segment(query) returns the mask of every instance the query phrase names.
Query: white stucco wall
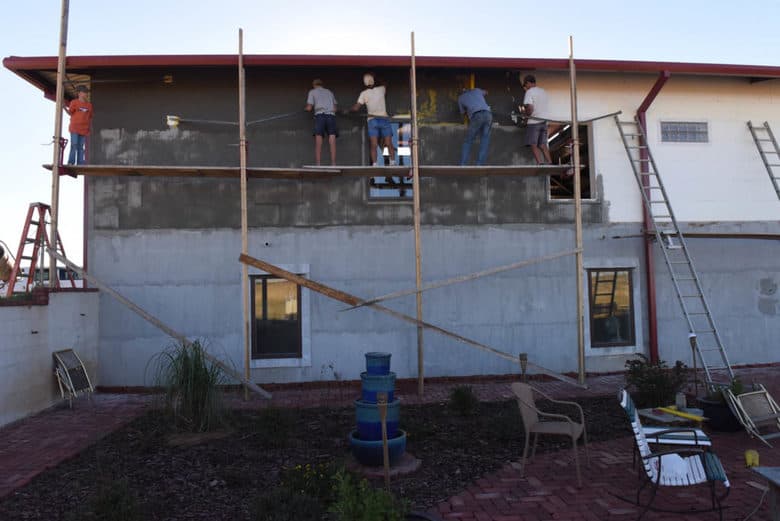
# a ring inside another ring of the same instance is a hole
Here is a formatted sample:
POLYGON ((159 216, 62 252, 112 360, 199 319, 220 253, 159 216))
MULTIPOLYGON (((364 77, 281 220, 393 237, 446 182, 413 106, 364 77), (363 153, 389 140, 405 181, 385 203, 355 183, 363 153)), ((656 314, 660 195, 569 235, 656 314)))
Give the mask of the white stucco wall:
POLYGON ((0 307, 0 426, 50 407, 61 398, 53 371, 52 352, 68 348, 74 349, 84 363, 94 386, 97 371, 99 318, 99 294, 95 292, 79 293, 51 293, 48 306, 28 306, 0 307))
MULTIPOLYGON (((750 120, 757 126, 767 120, 776 133, 780 133, 780 81, 752 82, 745 78, 678 76, 672 75, 661 90, 647 112, 648 137, 650 149, 678 220, 692 222, 730 222, 777 221, 780 210, 771 182, 746 124, 750 120), (661 143, 660 121, 684 121, 707 122, 709 131, 709 143, 661 143)), ((637 222, 642 220, 640 194, 613 118, 593 122, 593 142, 591 146, 596 176, 601 176, 604 199, 610 202, 610 222, 637 222)), ((620 110, 622 121, 631 121, 641 103, 656 81, 658 75, 650 74, 625 75, 584 73, 577 76, 579 119, 586 119, 620 110)), ((549 91, 552 117, 570 119, 569 80, 566 74, 538 73, 537 82, 549 91)))

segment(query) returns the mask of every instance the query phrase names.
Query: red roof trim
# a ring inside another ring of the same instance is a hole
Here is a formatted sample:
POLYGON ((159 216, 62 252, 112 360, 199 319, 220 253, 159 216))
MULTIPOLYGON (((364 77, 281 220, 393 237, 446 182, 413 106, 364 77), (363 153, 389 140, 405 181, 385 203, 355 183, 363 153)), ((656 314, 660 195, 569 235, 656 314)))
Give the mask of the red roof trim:
MULTIPOLYGON (((755 77, 780 77, 780 67, 727 64, 601 60, 575 60, 578 71, 623 72, 649 72, 656 73, 661 70, 667 70, 673 73, 755 77)), ((237 55, 126 55, 122 56, 72 56, 67 58, 67 68, 72 69, 87 69, 137 67, 224 67, 237 65, 237 55)), ((410 56, 355 56, 333 55, 246 55, 244 59, 246 66, 257 66, 406 67, 410 66, 410 56)), ((416 58, 418 68, 460 68, 543 69, 564 70, 568 68, 568 59, 494 58, 421 56, 416 58)), ((26 70, 57 70, 57 57, 11 57, 3 59, 3 66, 17 73, 26 70)))

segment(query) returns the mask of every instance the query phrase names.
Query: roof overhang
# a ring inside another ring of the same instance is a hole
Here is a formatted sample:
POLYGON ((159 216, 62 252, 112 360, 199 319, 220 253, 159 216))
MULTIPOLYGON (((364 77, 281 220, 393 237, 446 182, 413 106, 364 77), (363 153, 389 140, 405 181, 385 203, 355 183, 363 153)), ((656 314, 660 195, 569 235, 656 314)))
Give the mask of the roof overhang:
MULTIPOLYGON (((165 69, 196 68, 217 68, 238 67, 238 55, 128 55, 106 56, 72 56, 67 58, 66 66, 71 84, 77 84, 80 80, 74 76, 82 75, 81 80, 88 78, 91 72, 102 69, 160 68, 165 69)), ((754 81, 780 78, 780 67, 749 65, 667 62, 600 60, 574 60, 578 72, 647 73, 665 71, 674 74, 740 77, 754 81)), ((412 64, 410 56, 296 55, 244 55, 245 67, 342 67, 389 68, 408 67, 412 64)), ((555 71, 568 70, 569 64, 568 59, 456 57, 417 56, 416 63, 417 68, 484 69, 523 70, 548 70, 555 71)), ((3 60, 4 66, 41 90, 48 96, 52 96, 57 67, 57 57, 21 57, 11 56, 3 60)))

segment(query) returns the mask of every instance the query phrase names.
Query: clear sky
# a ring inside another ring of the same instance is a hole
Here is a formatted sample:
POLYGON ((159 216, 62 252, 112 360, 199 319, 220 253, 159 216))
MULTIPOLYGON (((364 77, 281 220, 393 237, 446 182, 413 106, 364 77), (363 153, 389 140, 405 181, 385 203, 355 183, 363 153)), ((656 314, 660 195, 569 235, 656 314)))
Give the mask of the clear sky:
MULTIPOLYGON (((68 55, 141 54, 221 54, 237 52, 238 27, 243 27, 245 54, 410 54, 410 31, 415 31, 417 55, 547 58, 568 58, 568 35, 574 36, 575 58, 724 63, 780 66, 780 3, 776 0, 751 0, 742 3, 722 0, 659 0, 629 3, 624 0, 560 0, 552 2, 517 0, 448 1, 432 0, 398 0, 379 2, 276 0, 136 0, 132 2, 97 0, 70 0, 68 55)), ((4 99, 3 121, 0 125, 0 141, 3 145, 0 172, 0 238, 16 252, 29 202, 51 200, 51 175, 40 166, 52 161, 51 137, 54 132, 54 103, 44 99, 40 91, 3 68, 0 72, 0 91, 4 99)), ((37 0, 30 2, 0 0, 3 27, 0 33, 0 56, 57 56, 61 0, 37 0)), ((81 262, 82 220, 82 181, 62 178, 60 225, 67 254, 75 261, 81 262)))

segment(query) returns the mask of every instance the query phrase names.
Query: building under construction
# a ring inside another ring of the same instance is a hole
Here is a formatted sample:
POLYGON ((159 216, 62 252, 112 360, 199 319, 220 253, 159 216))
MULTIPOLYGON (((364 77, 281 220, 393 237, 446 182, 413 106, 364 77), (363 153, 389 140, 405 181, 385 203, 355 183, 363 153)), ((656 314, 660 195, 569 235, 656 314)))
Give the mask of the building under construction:
MULTIPOLYGON (((771 130, 780 126, 780 67, 589 60, 577 60, 578 139, 572 139, 569 60, 417 57, 416 66, 421 262, 424 285, 459 277, 464 280, 423 291, 422 319, 452 335, 425 328, 424 374, 433 377, 517 373, 513 358, 524 352, 533 364, 561 374, 579 370, 575 258, 575 187, 572 169, 573 142, 579 145, 583 235, 584 369, 590 372, 618 371, 637 353, 692 365, 694 356, 709 377, 734 365, 778 362, 780 329, 780 208, 778 147, 771 130), (519 78, 530 71, 549 95, 552 166, 538 167, 512 114, 524 98, 519 78), (494 119, 488 163, 485 167, 457 167, 466 128, 456 100, 462 89, 472 84, 487 90, 494 119), (528 264, 478 277, 466 275, 524 263, 528 264), (473 345, 488 346, 509 356, 495 356, 473 345)), ((205 338, 212 352, 240 370, 244 363, 241 217, 237 56, 187 56, 69 56, 65 84, 70 98, 78 85, 88 85, 95 111, 86 167, 63 168, 62 173, 85 177, 85 270, 188 338, 205 338)), ((245 56, 246 106, 248 255, 365 300, 415 287, 414 186, 410 177, 411 108, 410 57, 380 56, 245 56), (368 70, 386 82, 388 110, 393 115, 394 141, 402 167, 369 168, 365 114, 340 115, 337 168, 313 168, 311 114, 302 110, 313 78, 321 78, 343 109, 354 104, 368 70)), ((252 265, 249 269, 251 380, 258 383, 358 379, 365 351, 390 351, 399 378, 418 376, 417 327, 365 306, 350 306, 252 265)), ((172 342, 168 336, 101 292, 89 309, 96 328, 85 362, 99 385, 113 388, 152 385, 148 361, 172 342)), ((3 65, 51 98, 56 85, 57 58, 8 57, 3 65)), ((413 292, 381 304, 408 317, 416 315, 413 292)), ((58 336, 57 342, 73 345, 77 339, 58 336)))

